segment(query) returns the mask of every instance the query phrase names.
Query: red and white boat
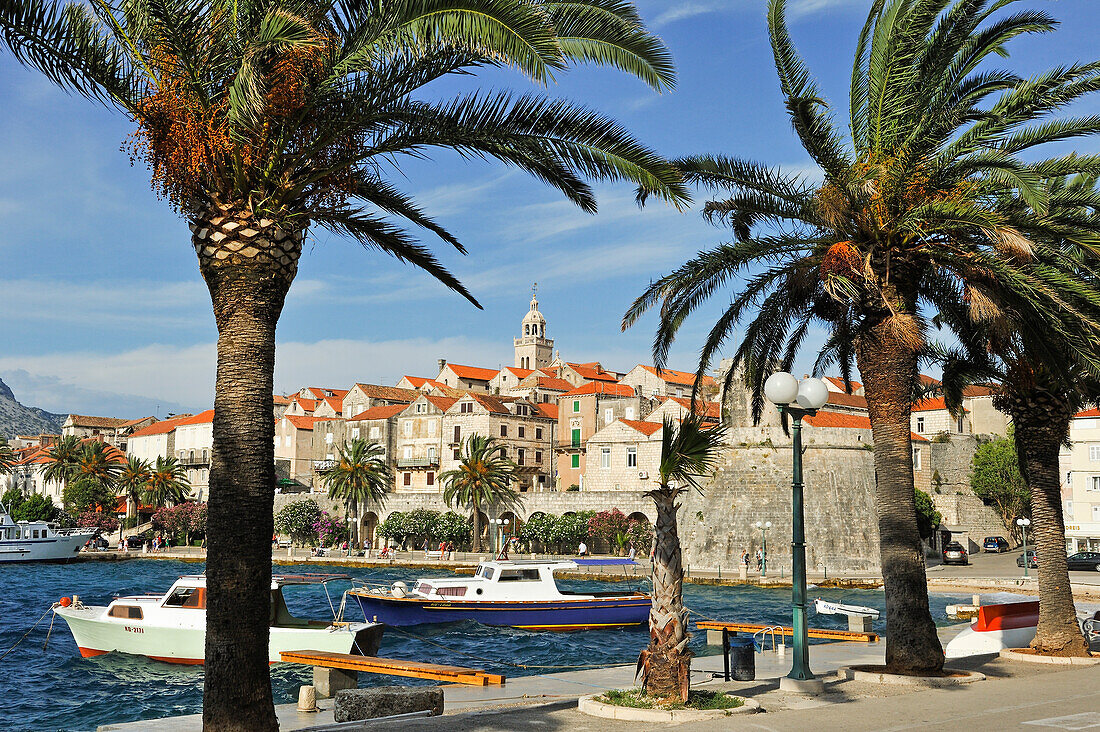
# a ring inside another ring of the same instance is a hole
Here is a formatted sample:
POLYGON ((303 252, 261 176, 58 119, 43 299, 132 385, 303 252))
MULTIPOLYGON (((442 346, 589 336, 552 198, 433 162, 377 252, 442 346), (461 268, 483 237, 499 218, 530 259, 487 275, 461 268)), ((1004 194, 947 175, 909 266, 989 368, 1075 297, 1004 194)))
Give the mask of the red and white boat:
MULTIPOLYGON (((948 643, 945 649, 945 656, 949 659, 982 654, 995 654, 1006 648, 1026 648, 1035 637, 1039 614, 1039 603, 1035 601, 980 606, 976 621, 948 643)), ((1083 631, 1092 639, 1100 628, 1100 612, 1078 608, 1077 615, 1083 631)))
MULTIPOLYGON (((164 595, 143 595, 117 598, 106 606, 88 606, 65 597, 53 611, 67 622, 82 656, 93 657, 114 651, 147 657, 155 660, 180 664, 203 664, 205 655, 206 603, 206 577, 202 575, 181 576, 164 595)), ((293 585, 315 585, 349 577, 341 575, 289 575, 273 577, 271 588, 269 661, 280 662, 280 652, 292 650, 317 650, 375 656, 380 645, 383 628, 381 624, 344 622, 338 617, 343 613, 334 611, 337 619, 326 621, 300 619, 290 615, 281 588, 293 585)))

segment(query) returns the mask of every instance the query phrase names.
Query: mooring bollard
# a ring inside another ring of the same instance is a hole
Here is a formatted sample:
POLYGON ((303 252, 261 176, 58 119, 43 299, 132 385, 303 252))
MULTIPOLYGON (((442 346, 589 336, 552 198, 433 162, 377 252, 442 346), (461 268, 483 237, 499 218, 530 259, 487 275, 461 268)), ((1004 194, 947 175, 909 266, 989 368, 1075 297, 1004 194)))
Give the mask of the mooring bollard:
POLYGON ((297 711, 302 712, 317 712, 316 695, 316 688, 312 685, 302 685, 300 688, 297 707, 297 711))

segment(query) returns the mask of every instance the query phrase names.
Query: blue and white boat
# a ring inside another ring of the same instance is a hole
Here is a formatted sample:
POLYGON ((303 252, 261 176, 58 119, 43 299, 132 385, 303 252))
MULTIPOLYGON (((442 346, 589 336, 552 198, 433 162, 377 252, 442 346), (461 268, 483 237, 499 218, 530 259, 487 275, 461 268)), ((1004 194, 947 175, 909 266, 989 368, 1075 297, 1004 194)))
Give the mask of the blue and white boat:
POLYGON ((399 626, 474 620, 485 625, 515 627, 529 630, 568 631, 636 626, 647 622, 652 599, 642 592, 611 592, 577 593, 559 589, 554 576, 555 571, 577 570, 580 565, 574 561, 498 561, 481 562, 472 577, 422 578, 410 590, 404 582, 397 582, 388 588, 360 586, 349 591, 348 595, 358 602, 367 621, 399 626))

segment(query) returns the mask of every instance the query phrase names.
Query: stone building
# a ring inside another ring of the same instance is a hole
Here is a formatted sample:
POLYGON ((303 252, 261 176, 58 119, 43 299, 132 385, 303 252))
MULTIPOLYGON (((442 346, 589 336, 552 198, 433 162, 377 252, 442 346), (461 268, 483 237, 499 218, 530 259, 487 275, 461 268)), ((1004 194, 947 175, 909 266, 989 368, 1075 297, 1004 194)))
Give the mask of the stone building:
MULTIPOLYGON (((401 404, 406 405, 417 399, 421 392, 414 388, 392 387, 372 384, 355 383, 343 398, 343 404, 346 415, 349 419, 373 407, 401 404)), ((430 381, 425 378, 424 382, 430 381)))
POLYGON ((558 475, 557 482, 559 490, 567 490, 574 486, 584 491, 584 479, 588 465, 585 444, 601 427, 609 425, 617 419, 644 420, 652 409, 650 400, 638 396, 633 388, 622 384, 594 381, 585 384, 561 395, 558 400, 558 415, 555 448, 558 475))
POLYGON ((397 415, 397 432, 395 438, 394 459, 396 470, 396 492, 440 492, 437 477, 441 469, 444 435, 443 415, 456 400, 448 398, 422 394, 397 415))
POLYGON ((450 364, 441 358, 439 365, 441 370, 434 381, 453 389, 459 389, 486 393, 490 392, 490 383, 499 370, 454 364, 450 364))
POLYGON ((152 416, 131 420, 115 418, 69 414, 62 427, 62 437, 73 436, 83 439, 97 439, 107 443, 125 452, 127 439, 130 434, 155 422, 156 418, 152 416))
POLYGON ((204 501, 208 499, 209 472, 213 441, 212 433, 214 410, 211 409, 190 417, 182 418, 174 427, 174 451, 180 463, 186 470, 188 479, 191 485, 191 496, 197 500, 204 501))
POLYGON ((618 419, 603 427, 587 440, 585 447, 585 462, 586 468, 583 481, 585 491, 644 491, 652 489, 656 484, 661 453, 662 422, 618 419))
POLYGON ((275 456, 276 470, 279 475, 306 485, 313 485, 314 462, 324 458, 317 455, 314 444, 314 424, 318 418, 287 413, 277 421, 275 428, 275 456))
POLYGON ((1067 544, 1067 551, 1100 551, 1100 409, 1093 408, 1079 412, 1071 422, 1069 447, 1063 446, 1060 456, 1061 472, 1063 476, 1063 507, 1067 544))
POLYGON ((175 429, 182 423, 194 415, 185 414, 157 422, 133 433, 129 436, 126 453, 130 456, 153 463, 158 457, 177 456, 175 429))
POLYGON ((551 366, 554 340, 546 338, 546 321, 543 315, 539 312, 537 299, 533 294, 529 311, 524 317, 521 324, 521 335, 514 339, 515 367, 524 370, 531 371, 551 366))
MULTIPOLYGON (((618 382, 631 387, 640 395, 652 398, 666 396, 682 398, 691 396, 696 374, 668 369, 659 370, 652 366, 638 365, 625 374, 618 382)), ((710 376, 705 376, 701 385, 701 397, 706 400, 714 399, 718 390, 715 379, 710 376)))

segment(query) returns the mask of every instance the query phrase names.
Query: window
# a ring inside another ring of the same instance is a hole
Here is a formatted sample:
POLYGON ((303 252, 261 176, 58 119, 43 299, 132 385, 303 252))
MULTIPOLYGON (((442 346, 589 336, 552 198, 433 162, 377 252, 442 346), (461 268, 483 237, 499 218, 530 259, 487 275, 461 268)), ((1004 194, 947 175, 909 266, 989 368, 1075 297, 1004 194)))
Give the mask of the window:
POLYGON ((453 459, 455 460, 459 460, 461 459, 460 450, 458 449, 454 449, 453 454, 453 459))
POLYGON ((331 445, 333 442, 333 433, 331 432, 327 432, 325 438, 325 443, 331 445))
POLYGON ((957 432, 962 433, 965 431, 965 425, 964 416, 959 416, 956 423, 957 432))
POLYGON ((412 454, 413 448, 410 446, 404 446, 403 456, 405 460, 409 460, 412 458, 412 454))
POLYGON ((403 486, 411 486, 411 480, 412 474, 406 471, 403 475, 403 486))
POLYGON ((542 451, 538 450, 536 450, 534 454, 535 456, 535 463, 537 464, 541 464, 542 462, 542 451))
MULTIPOLYGON (((334 460, 334 454, 332 453, 327 453, 325 459, 330 462, 334 460)), ((201 475, 201 470, 200 473, 201 475)))
POLYGON ((202 459, 203 463, 208 462, 208 452, 205 448, 202 452, 202 459))
POLYGON ((521 569, 519 570, 502 570, 498 582, 513 581, 539 581, 539 569, 521 569))
POLYGON ((676 397, 679 398, 683 398, 684 394, 684 392, 682 388, 677 388, 676 391, 676 397))
POLYGON ((1072 520, 1074 519, 1074 505, 1072 500, 1066 500, 1064 508, 1064 514, 1065 518, 1072 520))
POLYGON ((1100 491, 1100 476, 1090 476, 1088 484, 1088 490, 1093 491, 1100 491))
POLYGON ((525 438, 525 429, 522 425, 517 428, 519 438, 525 438))
POLYGON ((428 460, 430 464, 436 462, 437 453, 435 447, 428 447, 428 460))
POLYGON ((418 403, 416 406, 416 412, 419 413, 424 413, 426 410, 426 405, 423 403, 418 403))
POLYGON ((372 426, 370 429, 370 438, 375 439, 380 436, 380 428, 377 426, 372 426))
POLYGON ((436 434, 436 429, 437 423, 435 419, 430 419, 428 422, 428 435, 433 436, 436 434))
POLYGON ((611 408, 606 408, 604 414, 604 418, 605 424, 610 424, 614 419, 614 410, 611 408))
POLYGON ((435 472, 430 471, 426 473, 426 484, 429 486, 433 486, 435 481, 435 472))
POLYGON ((918 471, 922 470, 921 459, 921 447, 913 447, 913 469, 918 471))
POLYGON ((627 447, 627 457, 626 462, 628 467, 632 468, 637 467, 637 447, 627 447))
POLYGON ((517 464, 521 466, 525 464, 524 460, 525 454, 525 448, 517 448, 517 464))
POLYGON ((924 433, 925 430, 924 417, 916 417, 916 433, 924 433))
POLYGON ((611 452, 610 448, 606 447, 601 449, 601 468, 610 468, 611 462, 611 452))
POLYGON ((629 420, 633 420, 635 417, 635 411, 633 407, 625 407, 625 419, 629 420))
POLYGON ((1066 473, 1065 484, 1066 489, 1072 489, 1072 470, 1066 473))
POLYGON ((537 427, 535 431, 535 439, 537 440, 541 440, 543 436, 543 430, 541 427, 537 427))
POLYGON ((411 420, 406 420, 404 423, 404 434, 407 436, 411 436, 412 430, 413 425, 411 420))
POLYGON ((1089 460, 1092 462, 1100 462, 1100 445, 1090 445, 1089 448, 1089 460))
POLYGON ((112 607, 108 615, 112 617, 131 619, 143 619, 142 609, 140 607, 124 605, 117 605, 112 607))
POLYGON ((575 454, 571 456, 571 468, 575 469, 579 468, 579 454, 575 454))
POLYGON ((460 405, 460 413, 473 413, 473 402, 465 402, 460 405))
POLYGON ((166 607, 173 607, 195 609, 205 609, 205 588, 179 588, 172 593, 162 604, 166 607))
POLYGON ((1100 506, 1096 505, 1092 505, 1092 521, 1096 522, 1100 520, 1100 506))
POLYGON ((578 400, 574 400, 573 403, 573 409, 572 411, 577 414, 580 410, 580 401, 578 400))
POLYGON ((500 436, 503 437, 507 437, 508 433, 507 429, 507 425, 502 424, 500 427, 500 436))
POLYGON ((571 432, 571 445, 574 447, 579 447, 581 443, 581 429, 573 429, 571 432))
POLYGON ((356 427, 351 429, 351 433, 352 439, 358 439, 360 436, 360 428, 356 427))
POLYGON ((461 443, 461 428, 459 425, 455 425, 453 431, 453 442, 457 443, 461 443))

